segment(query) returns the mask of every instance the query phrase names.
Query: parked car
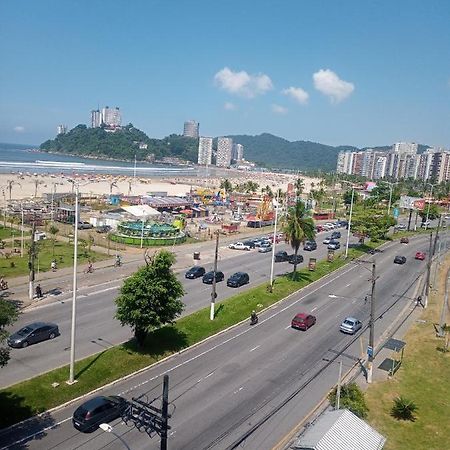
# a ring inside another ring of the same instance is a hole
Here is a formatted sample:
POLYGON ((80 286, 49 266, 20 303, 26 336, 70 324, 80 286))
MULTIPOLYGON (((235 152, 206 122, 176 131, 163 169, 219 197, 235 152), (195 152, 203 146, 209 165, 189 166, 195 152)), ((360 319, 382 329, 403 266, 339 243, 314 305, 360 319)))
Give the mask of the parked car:
POLYGON ((305 252, 306 251, 313 251, 317 249, 317 243, 314 241, 306 241, 303 248, 305 252))
POLYGON ((337 231, 335 231, 331 234, 331 238, 334 239, 340 239, 341 237, 341 232, 337 231))
POLYGON ((395 256, 394 261, 395 264, 405 264, 406 262, 406 257, 404 256, 395 256))
POLYGON ((322 225, 317 225, 316 227, 316 231, 319 232, 325 231, 324 230, 324 229, 322 225))
POLYGON ((431 223, 431 221, 429 220, 427 221, 425 221, 421 223, 421 227, 429 227, 431 223))
POLYGON ((232 249, 239 250, 243 250, 250 251, 250 247, 242 242, 235 242, 237 243, 233 243, 229 244, 229 248, 232 249))
POLYGON ((94 431, 103 423, 108 423, 120 417, 127 407, 127 401, 123 398, 119 396, 97 396, 85 402, 74 411, 72 419, 73 426, 78 430, 85 433, 89 433, 94 431))
MULTIPOLYGON (((209 271, 211 272, 208 272, 203 275, 202 282, 206 284, 213 284, 214 276, 214 271, 209 271)), ((224 276, 223 272, 219 271, 216 271, 216 277, 215 275, 216 282, 220 282, 224 280, 224 276)))
POLYGON ((31 344, 34 344, 46 340, 53 339, 60 335, 58 325, 53 323, 35 322, 27 325, 11 335, 7 340, 8 346, 15 348, 24 348, 31 344))
POLYGON ((323 241, 324 242, 322 243, 327 245, 331 242, 332 238, 331 236, 327 236, 323 241))
POLYGON ((425 260, 426 256, 426 253, 418 251, 417 253, 416 251, 415 258, 417 260, 425 260))
POLYGON ((289 256, 287 252, 285 251, 278 251, 274 256, 274 261, 277 262, 283 262, 288 261, 289 256))
POLYGON ((99 233, 109 233, 107 232, 111 231, 112 227, 108 225, 101 225, 96 228, 96 232, 99 233))
POLYGON ((78 222, 78 224, 77 228, 80 229, 92 229, 93 227, 93 225, 91 223, 83 221, 84 222, 78 222))
POLYGON ((309 314, 303 313, 299 313, 292 319, 291 323, 291 327, 305 331, 316 323, 316 317, 309 314))
POLYGON ((251 249, 254 249, 255 247, 255 242, 252 240, 246 240, 248 241, 244 241, 243 244, 247 246, 251 249))
POLYGON ((205 274, 205 268, 200 266, 193 266, 195 267, 191 267, 185 274, 185 278, 190 279, 195 279, 201 277, 205 274))
POLYGON ((302 255, 298 254, 297 255, 293 254, 288 256, 288 262, 291 264, 298 264, 302 263, 304 259, 302 255))
POLYGON ((270 245, 263 245, 259 247, 258 252, 261 253, 267 253, 272 251, 272 246, 270 245))
POLYGON ((405 224, 397 224, 394 228, 398 230, 406 230, 406 228, 407 228, 405 224))
POLYGON ((344 333, 352 334, 356 333, 359 329, 361 329, 362 325, 361 321, 353 317, 347 317, 342 323, 340 326, 340 331, 344 333))
POLYGON ((327 249, 332 250, 336 250, 340 248, 340 244, 339 241, 331 240, 327 247, 327 249))
POLYGON ((407 237, 403 237, 400 239, 400 243, 408 244, 409 243, 409 239, 407 237))
POLYGON ((232 287, 239 287, 249 283, 249 276, 247 273, 243 272, 237 272, 232 275, 232 276, 228 278, 227 282, 227 286, 232 287))
MULTIPOLYGON (((275 239, 275 243, 279 243, 281 241, 281 237, 280 235, 276 235, 275 239)), ((269 234, 268 239, 272 244, 274 240, 274 239, 273 235, 270 235, 269 234)))

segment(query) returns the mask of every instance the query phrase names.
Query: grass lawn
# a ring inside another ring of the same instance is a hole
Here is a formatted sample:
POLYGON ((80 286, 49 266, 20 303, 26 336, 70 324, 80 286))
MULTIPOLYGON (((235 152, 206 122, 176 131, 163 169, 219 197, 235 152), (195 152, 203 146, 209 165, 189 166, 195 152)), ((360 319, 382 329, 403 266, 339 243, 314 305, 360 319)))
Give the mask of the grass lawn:
MULTIPOLYGON (((12 424, 46 410, 151 364, 222 330, 250 316, 252 309, 261 310, 314 281, 346 264, 345 259, 337 258, 332 262, 321 261, 317 263, 315 272, 311 272, 306 269, 298 271, 296 279, 292 279, 291 274, 277 278, 272 293, 268 292, 266 283, 232 297, 216 304, 216 320, 209 321, 209 307, 180 319, 172 326, 166 326, 153 332, 148 338, 144 350, 137 350, 133 341, 104 351, 76 363, 76 384, 69 386, 65 383, 69 375, 68 366, 50 372, 0 391, 0 428, 12 424), (50 386, 55 382, 61 383, 56 389, 50 386)), ((354 259, 377 244, 370 244, 357 249, 350 249, 349 256, 354 259)))
MULTIPOLYGON (((0 240, 12 238, 14 236, 15 239, 20 239, 21 235, 21 230, 15 228, 11 228, 8 226, 4 227, 4 225, 0 223, 0 240)), ((28 230, 24 230, 24 236, 28 236, 30 235, 30 231, 28 230)))
POLYGON ((421 319, 425 322, 415 322, 404 337, 406 342, 404 362, 399 370, 391 380, 376 383, 370 386, 366 394, 366 399, 370 410, 369 415, 369 423, 388 439, 384 450, 437 450, 450 449, 450 352, 444 353, 438 350, 444 343, 443 339, 436 337, 434 325, 439 322, 440 312, 444 296, 446 272, 450 265, 450 259, 442 267, 439 278, 438 293, 431 296, 428 309, 424 310, 421 319), (398 420, 389 415, 394 399, 400 395, 414 402, 418 407, 415 422, 398 420))
MULTIPOLYGON (((46 239, 37 243, 39 250, 39 255, 36 261, 36 272, 39 265, 39 271, 43 272, 50 270, 51 261, 56 258, 58 268, 73 266, 73 245, 62 241, 55 241, 54 256, 53 255, 53 244, 51 239, 46 239)), ((0 274, 2 277, 11 278, 28 274, 28 259, 29 239, 25 248, 26 254, 22 259, 19 254, 7 258, 3 257, 0 258, 0 274)), ((87 262, 88 260, 97 261, 109 258, 105 254, 92 251, 88 254, 79 244, 78 257, 79 263, 87 262)))

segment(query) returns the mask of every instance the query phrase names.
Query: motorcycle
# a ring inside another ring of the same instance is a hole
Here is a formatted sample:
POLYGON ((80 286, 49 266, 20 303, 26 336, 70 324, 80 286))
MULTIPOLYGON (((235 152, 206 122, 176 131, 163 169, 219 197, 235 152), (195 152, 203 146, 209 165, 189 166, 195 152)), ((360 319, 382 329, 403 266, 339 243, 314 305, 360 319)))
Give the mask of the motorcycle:
POLYGON ((4 281, 0 283, 0 290, 8 290, 8 283, 5 281, 4 281))
POLYGON ((252 325, 256 325, 258 322, 258 316, 252 316, 250 319, 250 323, 251 327, 252 325))

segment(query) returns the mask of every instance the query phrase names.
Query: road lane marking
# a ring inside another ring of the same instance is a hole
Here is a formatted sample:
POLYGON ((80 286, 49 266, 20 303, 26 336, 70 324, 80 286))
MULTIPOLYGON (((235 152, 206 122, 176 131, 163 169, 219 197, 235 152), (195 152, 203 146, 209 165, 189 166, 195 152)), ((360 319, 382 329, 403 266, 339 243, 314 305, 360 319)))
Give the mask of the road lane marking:
POLYGON ((260 347, 260 345, 255 346, 257 347, 252 348, 249 352, 252 352, 260 347))
POLYGON ((310 311, 313 312, 319 308, 317 306, 315 307, 310 311))
POLYGON ((96 291, 87 293, 84 295, 87 296, 95 295, 110 291, 111 290, 117 289, 119 286, 115 286, 111 287, 96 291))
POLYGON ((291 329, 291 325, 289 325, 285 327, 285 330, 289 329, 290 327, 291 329))
POLYGON ((345 286, 346 287, 352 286, 351 285, 351 283, 350 283, 345 286))
POLYGON ((242 390, 243 390, 243 389, 242 385, 240 388, 233 392, 233 394, 236 394, 242 390))

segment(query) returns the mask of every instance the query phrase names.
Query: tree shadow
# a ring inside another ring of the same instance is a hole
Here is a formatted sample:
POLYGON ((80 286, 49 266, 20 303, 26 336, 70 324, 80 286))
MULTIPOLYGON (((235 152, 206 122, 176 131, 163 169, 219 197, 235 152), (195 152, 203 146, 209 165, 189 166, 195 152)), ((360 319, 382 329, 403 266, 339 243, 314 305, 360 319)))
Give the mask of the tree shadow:
POLYGON ((310 272, 296 271, 298 272, 292 272, 282 275, 290 281, 299 282, 307 281, 310 282, 312 281, 310 272))
POLYGON ((224 308, 224 304, 220 304, 214 314, 214 318, 215 317, 219 316, 221 312, 222 312, 224 308))
POLYGON ((106 350, 96 355, 96 357, 92 360, 85 366, 78 371, 75 375, 75 379, 79 378, 85 372, 91 367, 105 354, 107 350, 106 350))
POLYGON ((27 443, 33 440, 40 440, 48 434, 43 430, 56 424, 53 417, 47 412, 37 416, 32 416, 33 412, 31 408, 24 403, 25 397, 20 396, 7 391, 1 391, 0 394, 0 443, 7 448, 16 450, 27 449, 28 447, 27 443), (22 423, 21 421, 31 416, 31 418, 22 423))

